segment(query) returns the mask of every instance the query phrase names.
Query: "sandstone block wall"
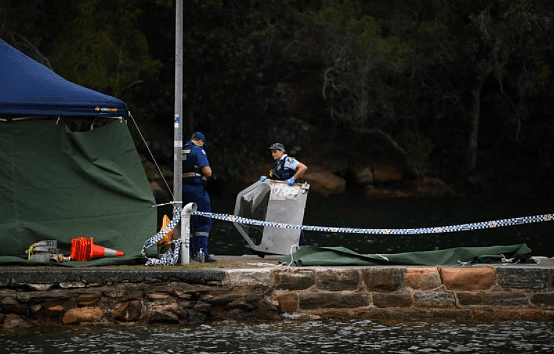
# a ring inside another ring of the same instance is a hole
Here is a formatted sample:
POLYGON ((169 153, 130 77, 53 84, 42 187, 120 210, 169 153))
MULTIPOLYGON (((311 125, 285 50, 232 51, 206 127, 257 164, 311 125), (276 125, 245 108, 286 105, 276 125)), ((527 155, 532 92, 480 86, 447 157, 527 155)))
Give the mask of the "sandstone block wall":
POLYGON ((526 266, 406 267, 269 267, 253 269, 209 270, 182 270, 147 268, 143 270, 101 269, 66 269, 60 270, 0 269, 0 331, 29 327, 59 325, 128 325, 156 323, 190 325, 227 320, 278 320, 283 313, 298 313, 313 318, 328 316, 356 316, 379 319, 409 319, 443 317, 463 319, 490 320, 523 319, 554 320, 554 268, 526 266))
MULTIPOLYGON (((376 318, 397 318, 452 317, 464 319, 498 320, 507 319, 552 319, 554 315, 554 272, 553 268, 500 266, 464 267, 338 267, 278 268, 273 271, 273 278, 266 280, 273 290, 269 300, 278 307, 279 312, 304 313, 317 316, 326 315, 362 316, 376 318)), ((244 270, 243 278, 235 275, 234 282, 239 283, 243 281, 248 284, 249 270, 244 270)))

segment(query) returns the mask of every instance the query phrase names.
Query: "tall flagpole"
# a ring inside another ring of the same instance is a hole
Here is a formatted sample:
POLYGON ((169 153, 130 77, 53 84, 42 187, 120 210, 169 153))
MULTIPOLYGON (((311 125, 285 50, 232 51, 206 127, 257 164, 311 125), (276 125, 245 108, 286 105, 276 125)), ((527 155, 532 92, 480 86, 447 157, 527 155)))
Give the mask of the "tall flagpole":
MULTIPOLYGON (((183 78, 182 74, 183 64, 183 41, 182 37, 183 31, 183 4, 182 0, 176 0, 175 55, 175 97, 174 120, 174 181, 173 185, 175 202, 182 202, 182 159, 183 137, 183 110, 182 106, 183 90, 183 78)), ((174 239, 180 239, 180 224, 174 228, 174 239)), ((182 203, 179 206, 181 210, 184 206, 182 203)))

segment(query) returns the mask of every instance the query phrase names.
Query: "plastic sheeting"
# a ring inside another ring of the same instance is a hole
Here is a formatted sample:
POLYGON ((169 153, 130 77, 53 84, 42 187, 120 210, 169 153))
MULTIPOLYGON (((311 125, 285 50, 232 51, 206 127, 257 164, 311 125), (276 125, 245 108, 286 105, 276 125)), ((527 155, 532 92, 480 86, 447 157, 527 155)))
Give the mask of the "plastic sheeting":
MULTIPOLYGON (((309 187, 307 183, 290 186, 286 182, 271 180, 267 180, 263 182, 259 181, 246 188, 237 195, 234 215, 262 221, 294 225, 302 225, 304 213, 309 187)), ((294 246, 298 246, 300 235, 300 229, 255 226, 239 224, 235 222, 234 225, 244 238, 252 250, 262 255, 267 254, 285 255, 290 254, 294 246)))
POLYGON ((284 258, 282 263, 298 266, 372 266, 395 265, 455 265, 489 263, 502 263, 506 261, 513 263, 535 263, 531 258, 531 249, 525 244, 515 244, 517 245, 481 247, 462 247, 439 250, 390 254, 360 254, 343 247, 324 247, 306 246, 300 247, 297 252, 284 258))

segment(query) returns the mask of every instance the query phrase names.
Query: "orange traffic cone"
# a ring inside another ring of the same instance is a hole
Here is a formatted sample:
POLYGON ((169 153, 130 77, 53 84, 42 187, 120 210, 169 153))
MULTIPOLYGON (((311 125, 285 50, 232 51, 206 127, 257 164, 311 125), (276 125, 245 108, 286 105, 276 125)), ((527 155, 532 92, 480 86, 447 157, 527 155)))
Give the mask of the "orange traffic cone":
POLYGON ((124 256, 123 252, 114 250, 93 244, 93 239, 92 237, 88 240, 85 238, 81 238, 73 239, 72 241, 70 259, 77 261, 87 261, 93 258, 103 257, 118 256, 124 256))
MULTIPOLYGON (((172 230, 171 230, 161 239, 156 243, 159 245, 161 245, 168 242, 172 241, 172 239, 174 231, 172 230)), ((170 223, 171 221, 167 215, 164 215, 163 218, 162 222, 162 226, 160 230, 160 232, 166 228, 170 223)))

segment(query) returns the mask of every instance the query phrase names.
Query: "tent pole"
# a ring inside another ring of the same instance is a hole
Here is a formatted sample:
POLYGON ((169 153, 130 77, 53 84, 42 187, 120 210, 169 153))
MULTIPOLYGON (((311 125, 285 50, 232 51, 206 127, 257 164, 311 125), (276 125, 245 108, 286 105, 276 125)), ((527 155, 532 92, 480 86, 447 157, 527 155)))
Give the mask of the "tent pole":
MULTIPOLYGON (((182 196, 182 159, 183 137, 183 124, 182 120, 183 114, 182 102, 183 94, 183 78, 182 74, 183 62, 183 42, 182 38, 183 22, 183 4, 182 0, 176 0, 175 55, 175 97, 174 120, 174 198, 176 202, 181 202, 179 207, 183 209, 182 196)), ((180 233, 181 227, 179 223, 174 230, 174 239, 181 239, 180 233)), ((189 245, 182 244, 181 247, 189 247, 189 245)))

